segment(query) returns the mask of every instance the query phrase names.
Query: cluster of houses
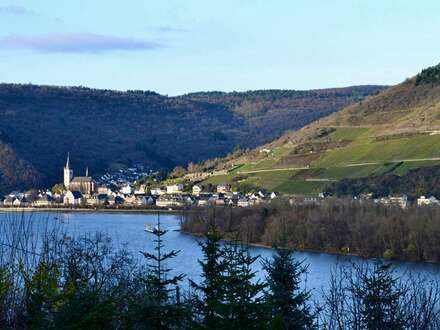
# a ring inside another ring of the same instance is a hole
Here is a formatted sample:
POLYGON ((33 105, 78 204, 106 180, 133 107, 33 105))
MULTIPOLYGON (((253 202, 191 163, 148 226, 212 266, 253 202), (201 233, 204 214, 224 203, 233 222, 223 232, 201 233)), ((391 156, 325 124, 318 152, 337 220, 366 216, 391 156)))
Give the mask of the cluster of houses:
MULTIPOLYGON (((370 200, 377 204, 388 206, 397 206, 404 209, 411 205, 415 205, 419 207, 428 206, 440 206, 440 200, 433 196, 428 198, 425 196, 421 196, 413 202, 409 200, 407 195, 404 194, 400 195, 392 195, 384 197, 374 198, 373 199, 372 194, 363 194, 359 196, 353 197, 353 199, 358 200, 370 200)), ((305 201, 308 202, 317 202, 329 196, 324 193, 320 193, 318 198, 306 198, 305 201)))
POLYGON ((181 207, 187 205, 195 205, 199 206, 214 205, 222 205, 242 207, 248 207, 272 200, 277 197, 277 193, 266 193, 259 191, 254 193, 242 194, 238 192, 232 192, 229 184, 218 184, 215 192, 204 192, 202 186, 197 184, 192 186, 192 192, 183 192, 184 185, 180 184, 175 184, 160 188, 151 189, 151 195, 156 198, 155 206, 164 208, 181 207))
POLYGON ((261 191, 256 193, 242 194, 236 192, 232 192, 229 185, 225 184, 221 184, 217 186, 216 192, 204 193, 202 187, 198 185, 194 185, 191 192, 183 192, 183 185, 179 184, 171 185, 160 188, 151 189, 148 194, 143 186, 136 190, 131 184, 127 184, 118 189, 111 189, 103 186, 97 187, 95 193, 84 193, 79 190, 67 190, 61 193, 54 193, 50 191, 36 191, 20 192, 16 191, 9 194, 0 202, 0 206, 13 207, 105 207, 117 206, 136 207, 180 208, 188 206, 224 205, 228 206, 245 207, 256 205, 278 197, 275 193, 265 193, 261 191))
POLYGON ((138 207, 179 208, 188 206, 221 205, 244 207, 253 206, 277 197, 276 193, 265 193, 261 191, 255 193, 243 194, 231 191, 230 184, 218 184, 215 192, 205 192, 202 186, 197 184, 192 186, 192 191, 184 191, 183 184, 172 184, 149 189, 144 185, 136 186, 123 180, 118 184, 113 183, 108 185, 100 184, 93 180, 86 169, 85 176, 73 177, 73 171, 70 166, 70 161, 68 155, 64 171, 63 190, 58 192, 44 191, 12 192, 1 201, 0 206, 15 207, 100 207, 115 206, 138 207))
POLYGON ((134 182, 143 177, 150 176, 155 173, 150 169, 148 169, 141 165, 134 165, 133 167, 121 169, 112 172, 108 172, 102 175, 95 180, 96 185, 101 186, 121 186, 127 183, 134 182))
MULTIPOLYGON (((398 206, 404 209, 408 207, 409 203, 407 195, 403 195, 399 196, 392 196, 384 197, 377 199, 373 200, 377 203, 379 203, 385 205, 391 205, 398 206)), ((415 202, 418 207, 427 206, 438 206, 440 205, 440 201, 436 197, 432 196, 428 198, 425 196, 420 196, 415 202)))

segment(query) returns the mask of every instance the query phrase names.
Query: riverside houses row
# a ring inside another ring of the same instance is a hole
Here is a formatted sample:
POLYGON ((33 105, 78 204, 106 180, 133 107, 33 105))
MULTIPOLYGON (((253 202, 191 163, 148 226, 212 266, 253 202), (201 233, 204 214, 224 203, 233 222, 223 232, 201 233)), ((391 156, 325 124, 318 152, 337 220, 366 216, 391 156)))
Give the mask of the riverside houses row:
POLYGON ((85 176, 75 176, 68 155, 63 171, 63 184, 55 186, 53 191, 46 190, 21 192, 15 191, 0 199, 0 205, 6 207, 129 207, 138 208, 147 207, 170 208, 179 208, 194 205, 205 205, 212 204, 244 207, 258 204, 276 197, 276 193, 265 193, 261 191, 244 195, 237 192, 232 192, 229 184, 220 184, 216 187, 215 192, 205 192, 202 186, 197 184, 192 186, 192 192, 185 192, 182 184, 177 183, 164 186, 149 187, 128 182, 117 185, 108 186, 97 184, 89 174, 88 168, 85 172, 85 176))
POLYGON ((152 189, 150 193, 136 191, 128 194, 122 192, 127 190, 126 186, 118 191, 113 191, 108 188, 106 193, 88 194, 84 194, 79 191, 72 191, 68 190, 62 193, 54 193, 50 191, 40 191, 12 192, 0 200, 0 206, 9 207, 110 207, 120 206, 140 208, 145 207, 172 208, 178 208, 195 205, 201 206, 210 205, 222 205, 242 207, 246 207, 259 204, 263 202, 271 200, 277 197, 275 193, 267 194, 260 192, 243 195, 236 192, 214 193, 209 193, 197 192, 197 196, 193 194, 186 193, 178 191, 158 193, 159 189, 152 189))

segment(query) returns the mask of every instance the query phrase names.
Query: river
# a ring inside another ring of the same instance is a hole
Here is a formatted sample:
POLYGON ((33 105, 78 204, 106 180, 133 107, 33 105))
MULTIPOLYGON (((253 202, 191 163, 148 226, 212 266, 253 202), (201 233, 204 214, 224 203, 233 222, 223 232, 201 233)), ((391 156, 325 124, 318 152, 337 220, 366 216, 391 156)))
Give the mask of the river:
MULTIPOLYGON (((0 223, 19 221, 24 217, 31 223, 34 231, 39 231, 47 223, 59 226, 61 230, 71 236, 101 232, 110 236, 117 247, 126 244, 127 249, 140 256, 140 251, 153 251, 154 244, 152 235, 144 231, 145 224, 154 225, 158 216, 154 214, 128 213, 84 213, 78 212, 58 213, 36 212, 19 214, 6 212, 0 214, 0 223)), ((200 275, 200 267, 197 260, 201 258, 201 252, 197 241, 201 239, 179 232, 180 217, 178 214, 160 214, 162 228, 170 230, 164 237, 165 250, 180 250, 179 256, 170 262, 169 266, 177 273, 182 273, 186 274, 185 282, 189 279, 198 280, 200 275)), ((308 273, 305 285, 316 296, 320 295, 321 291, 327 287, 331 272, 338 263, 343 263, 373 261, 357 257, 339 256, 325 253, 303 252, 296 252, 295 257, 308 265, 308 273)), ((440 279, 440 265, 425 263, 401 262, 393 262, 396 272, 403 275, 408 272, 433 278, 440 279)), ((251 247, 249 252, 254 256, 261 256, 259 260, 253 266, 258 273, 258 277, 263 278, 265 274, 262 270, 261 259, 271 257, 273 251, 269 248, 251 247)), ((5 234, 0 231, 0 238, 5 234)))

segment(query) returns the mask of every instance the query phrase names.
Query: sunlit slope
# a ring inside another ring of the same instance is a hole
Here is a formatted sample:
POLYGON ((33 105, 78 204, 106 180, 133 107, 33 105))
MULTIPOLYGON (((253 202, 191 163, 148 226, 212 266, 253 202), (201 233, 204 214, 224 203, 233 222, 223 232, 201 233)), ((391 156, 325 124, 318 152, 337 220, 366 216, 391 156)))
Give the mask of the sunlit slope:
POLYGON ((286 193, 312 195, 324 190, 330 184, 343 178, 353 178, 392 173, 403 175, 410 169, 440 164, 440 66, 425 69, 417 76, 389 89, 313 123, 296 132, 292 132, 273 142, 239 157, 226 160, 228 166, 231 170, 220 178, 212 177, 208 180, 214 183, 220 179, 238 185, 257 186, 286 193))

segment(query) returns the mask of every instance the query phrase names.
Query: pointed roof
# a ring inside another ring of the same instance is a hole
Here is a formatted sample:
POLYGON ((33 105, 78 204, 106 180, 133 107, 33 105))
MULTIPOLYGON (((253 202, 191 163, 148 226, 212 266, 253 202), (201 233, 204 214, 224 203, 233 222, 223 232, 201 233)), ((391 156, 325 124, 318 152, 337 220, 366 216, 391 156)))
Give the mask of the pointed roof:
POLYGON ((70 158, 69 160, 70 156, 70 154, 68 151, 67 156, 66 164, 65 168, 69 169, 69 164, 70 166, 69 162, 70 164, 70 158))

